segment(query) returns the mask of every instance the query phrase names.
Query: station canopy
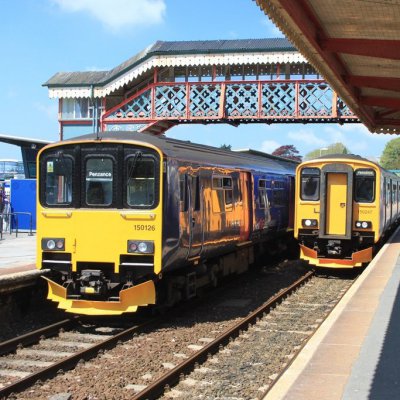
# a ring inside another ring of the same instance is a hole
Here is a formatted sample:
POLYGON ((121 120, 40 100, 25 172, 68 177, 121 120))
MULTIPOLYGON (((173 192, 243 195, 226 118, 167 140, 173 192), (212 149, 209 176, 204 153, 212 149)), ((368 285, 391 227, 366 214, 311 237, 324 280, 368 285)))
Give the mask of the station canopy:
POLYGON ((400 0, 255 0, 260 7, 318 71, 368 128, 372 132, 400 134, 400 0))

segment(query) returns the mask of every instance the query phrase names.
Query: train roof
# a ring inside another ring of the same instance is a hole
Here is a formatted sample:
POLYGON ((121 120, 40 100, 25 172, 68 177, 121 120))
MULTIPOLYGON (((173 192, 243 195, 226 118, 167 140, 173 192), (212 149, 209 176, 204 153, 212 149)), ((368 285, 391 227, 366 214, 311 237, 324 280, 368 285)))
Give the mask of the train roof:
POLYGON ((324 155, 320 157, 315 158, 311 160, 308 160, 302 163, 303 164, 309 163, 317 161, 330 160, 335 159, 350 160, 368 163, 374 165, 381 170, 386 172, 387 173, 395 176, 398 177, 397 175, 392 172, 385 169, 380 165, 374 161, 365 158, 358 155, 352 154, 331 154, 327 155, 324 155))
POLYGON ((157 136, 128 131, 106 132, 108 131, 97 134, 90 134, 72 138, 56 144, 62 144, 67 142, 92 141, 138 141, 148 143, 160 149, 166 156, 188 161, 199 162, 205 162, 211 165, 223 165, 229 167, 239 167, 250 170, 258 170, 275 172, 293 175, 299 162, 279 157, 253 150, 233 151, 176 139, 172 139, 165 136, 157 136))

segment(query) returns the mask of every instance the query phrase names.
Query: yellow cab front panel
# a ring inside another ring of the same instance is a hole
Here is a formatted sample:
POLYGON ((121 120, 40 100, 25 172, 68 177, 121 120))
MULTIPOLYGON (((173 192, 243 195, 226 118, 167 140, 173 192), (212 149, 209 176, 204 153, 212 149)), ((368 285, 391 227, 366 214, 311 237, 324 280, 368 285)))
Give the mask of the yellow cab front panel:
POLYGON ((48 277, 49 289, 48 298, 59 303, 59 307, 73 313, 93 315, 109 315, 136 311, 138 306, 155 303, 154 277, 161 272, 162 236, 162 176, 161 172, 162 154, 155 148, 148 149, 134 143, 118 146, 111 143, 100 155, 95 144, 83 142, 71 143, 49 146, 40 152, 38 164, 39 178, 38 182, 37 239, 38 268, 51 269, 59 278, 48 277), (96 186, 110 190, 109 199, 93 200, 90 196, 90 189, 96 186), (138 200, 141 188, 151 194, 148 207, 135 204, 146 200, 138 200), (104 172, 106 166, 110 166, 109 171, 104 172), (62 202, 70 203, 63 208, 62 202), (79 157, 74 157, 79 148, 79 157))
POLYGON ((380 230, 380 168, 374 163, 357 156, 349 155, 333 155, 304 162, 298 166, 296 174, 295 235, 300 244, 300 257, 315 266, 330 268, 349 268, 358 267, 370 261, 373 255, 373 246, 379 240, 380 230))

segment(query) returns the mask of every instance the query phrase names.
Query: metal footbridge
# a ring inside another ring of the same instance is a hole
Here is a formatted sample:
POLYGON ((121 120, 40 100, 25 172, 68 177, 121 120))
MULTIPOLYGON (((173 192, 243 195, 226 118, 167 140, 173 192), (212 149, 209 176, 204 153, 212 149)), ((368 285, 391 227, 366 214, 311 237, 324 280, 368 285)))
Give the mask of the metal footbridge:
POLYGON ((285 38, 277 39, 230 40, 175 42, 158 42, 109 71, 57 73, 44 84, 49 90, 50 97, 59 99, 62 138, 73 136, 74 128, 92 130, 133 130, 161 134, 176 124, 189 123, 227 123, 235 125, 243 123, 340 123, 359 122, 357 117, 302 55, 285 38))

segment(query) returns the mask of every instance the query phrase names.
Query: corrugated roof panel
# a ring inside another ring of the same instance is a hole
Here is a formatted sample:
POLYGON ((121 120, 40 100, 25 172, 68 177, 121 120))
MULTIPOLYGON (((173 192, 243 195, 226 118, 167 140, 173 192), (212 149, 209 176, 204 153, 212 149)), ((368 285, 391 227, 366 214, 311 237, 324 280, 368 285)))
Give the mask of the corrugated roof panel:
POLYGON ((107 75, 108 71, 89 71, 85 72, 61 72, 57 73, 46 82, 42 86, 55 85, 87 85, 96 84, 102 81, 106 75, 107 75))
POLYGON ((101 85, 110 81, 123 72, 142 62, 147 58, 153 55, 205 54, 209 53, 213 53, 278 52, 297 52, 297 49, 285 38, 264 38, 260 39, 220 40, 188 41, 159 41, 148 47, 109 71, 63 72, 57 73, 42 85, 45 86, 82 85, 89 85, 94 84, 101 85))

